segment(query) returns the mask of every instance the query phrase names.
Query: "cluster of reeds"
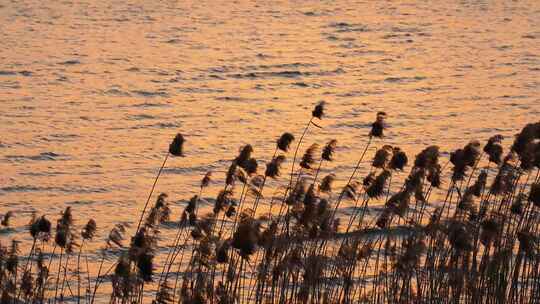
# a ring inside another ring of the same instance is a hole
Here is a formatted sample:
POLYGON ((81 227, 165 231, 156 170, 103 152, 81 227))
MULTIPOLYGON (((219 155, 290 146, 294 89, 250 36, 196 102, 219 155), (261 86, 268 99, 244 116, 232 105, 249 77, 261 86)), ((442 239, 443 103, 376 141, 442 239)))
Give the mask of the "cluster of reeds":
MULTIPOLYGON (((126 226, 118 225, 113 228, 101 253, 97 274, 91 274, 83 246, 96 234, 96 223, 91 219, 79 233, 75 231, 71 211, 68 207, 59 218, 54 233, 46 216, 34 217, 28 226, 33 242, 29 255, 21 258, 15 241, 7 248, 0 245, 0 303, 67 301, 93 303, 98 290, 108 278, 111 283, 110 303, 274 303, 540 303, 540 123, 528 124, 518 133, 508 152, 503 149, 501 135, 492 136, 484 145, 475 140, 452 152, 446 161, 437 146, 426 147, 411 162, 402 149, 385 144, 384 139, 386 113, 378 112, 352 172, 338 189, 336 173, 328 173, 336 156, 337 140, 309 145, 304 154, 298 154, 309 132, 321 128, 318 121, 325 117, 325 104, 321 101, 315 108, 300 138, 286 132, 278 138, 264 170, 260 170, 251 145, 243 146, 228 168, 222 189, 217 193, 211 209, 200 207, 210 183, 216 184, 209 171, 201 180, 199 193, 187 201, 177 221, 176 232, 168 248, 158 236, 163 223, 170 220, 172 212, 165 193, 158 195, 155 205, 149 207, 157 182, 169 156, 184 156, 184 137, 180 134, 175 137, 155 180, 130 243, 125 245, 126 226), (373 145, 379 146, 370 161, 367 153, 373 145), (291 159, 290 172, 283 171, 287 159, 291 159), (353 206, 350 213, 343 213, 343 205, 353 206), (167 252, 156 262, 161 247, 167 252), (359 171, 370 171, 366 176, 359 176, 359 171)), ((2 225, 7 226, 12 213, 3 216, 2 225)))

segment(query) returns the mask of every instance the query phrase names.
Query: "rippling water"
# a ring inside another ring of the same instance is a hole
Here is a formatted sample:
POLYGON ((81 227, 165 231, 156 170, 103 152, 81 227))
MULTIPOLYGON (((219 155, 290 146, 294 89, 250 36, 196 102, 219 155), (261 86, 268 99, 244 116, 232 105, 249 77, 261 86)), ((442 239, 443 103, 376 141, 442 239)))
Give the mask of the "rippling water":
MULTIPOLYGON (((337 161, 329 168, 344 182, 367 139, 368 127, 377 111, 387 111, 389 127, 384 143, 401 146, 410 156, 429 144, 439 144, 444 152, 465 144, 472 139, 484 140, 497 132, 506 136, 508 141, 525 123, 538 120, 540 112, 540 1, 293 1, 234 1, 41 1, 37 0, 0 2, 0 134, 0 214, 15 209, 14 230, 0 234, 2 242, 12 238, 29 241, 24 225, 33 211, 54 217, 67 206, 73 206, 79 225, 91 217, 97 218, 101 239, 116 222, 135 222, 171 139, 178 131, 186 135, 186 158, 171 159, 157 188, 179 206, 198 190, 198 183, 205 172, 213 169, 215 179, 220 181, 229 162, 242 144, 252 143, 257 159, 269 160, 276 139, 284 130, 299 135, 318 99, 328 101, 328 116, 321 123, 323 130, 311 130, 302 149, 314 142, 323 143, 332 138, 338 138, 337 161)), ((221 185, 216 183, 206 196, 214 197, 221 185)))

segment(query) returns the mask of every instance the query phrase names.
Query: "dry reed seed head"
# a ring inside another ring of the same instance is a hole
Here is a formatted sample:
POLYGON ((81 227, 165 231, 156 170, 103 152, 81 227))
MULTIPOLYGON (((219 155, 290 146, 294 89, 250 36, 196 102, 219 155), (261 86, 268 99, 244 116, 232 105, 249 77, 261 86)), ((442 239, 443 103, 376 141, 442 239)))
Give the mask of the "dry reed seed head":
POLYGON ((50 236, 52 224, 51 223, 47 218, 46 220, 45 214, 38 219, 38 228, 41 234, 42 233, 50 236))
POLYGON ((241 183, 246 184, 247 184, 248 180, 248 175, 244 169, 240 167, 237 167, 236 170, 235 175, 235 179, 239 180, 241 183))
POLYGON ((312 112, 312 116, 318 118, 318 119, 322 119, 325 114, 325 101, 319 101, 319 102, 315 107, 312 112))
POLYGON ((363 184, 364 188, 366 188, 373 184, 375 182, 376 174, 375 172, 369 172, 367 176, 363 178, 362 182, 362 186, 363 184))
POLYGON ((468 192, 465 192, 465 193, 461 198, 457 206, 458 209, 464 210, 466 211, 471 209, 474 203, 474 199, 472 193, 468 192))
POLYGON ((404 167, 407 166, 408 162, 408 158, 405 152, 403 151, 398 147, 394 147, 392 151, 392 157, 389 164, 389 168, 393 170, 398 170, 403 171, 404 167))
POLYGON ((540 169, 540 141, 535 144, 534 157, 533 165, 538 169, 540 169))
POLYGON ((237 164, 234 160, 229 167, 226 175, 226 179, 225 181, 226 185, 234 185, 236 178, 237 164))
POLYGON ((4 265, 6 269, 9 273, 14 274, 16 273, 18 268, 19 260, 18 253, 19 255, 18 245, 19 241, 15 240, 11 240, 11 245, 8 252, 7 253, 7 258, 4 263, 6 263, 4 265))
POLYGON ((124 252, 119 258, 117 263, 115 267, 114 274, 118 277, 123 278, 127 278, 129 277, 131 272, 130 267, 130 262, 128 257, 124 252))
POLYGON ((7 227, 10 223, 10 219, 14 216, 14 212, 12 211, 8 211, 3 217, 1 223, 0 221, 0 225, 7 227))
POLYGON ((319 148, 319 145, 315 143, 310 146, 306 151, 302 157, 301 161, 300 162, 300 166, 305 169, 313 169, 312 167, 313 165, 316 161, 315 157, 316 153, 319 148))
POLYGON ((378 168, 386 168, 387 165, 390 159, 392 151, 392 147, 388 145, 385 145, 380 149, 376 151, 372 164, 373 167, 378 168))
POLYGON ((61 225, 65 226, 68 228, 70 228, 73 224, 73 218, 71 208, 69 205, 61 214, 61 217, 59 221, 61 225))
POLYGON ((223 190, 221 191, 220 191, 214 205, 214 209, 213 210, 214 214, 218 214, 219 212, 224 210, 230 206, 232 202, 233 191, 229 190, 223 190))
POLYGON ((151 208, 145 220, 144 226, 151 228, 157 228, 160 224, 160 218, 161 218, 160 214, 160 210, 154 206, 154 207, 151 208))
POLYGON ((479 197, 480 197, 485 188, 487 181, 487 172, 486 170, 482 170, 478 176, 476 182, 466 191, 470 191, 474 196, 479 197))
POLYGON ((268 163, 266 168, 265 175, 268 177, 275 178, 280 176, 281 165, 282 165, 285 160, 285 156, 281 155, 279 155, 273 159, 268 163))
POLYGON ((40 217, 31 221, 29 229, 31 234, 34 239, 36 239, 40 237, 44 239, 44 240, 48 240, 51 234, 51 229, 52 225, 50 221, 46 219, 44 215, 40 217))
POLYGON ((399 192, 398 192, 390 197, 390 198, 386 204, 388 209, 397 215, 401 217, 404 217, 409 207, 411 192, 404 190, 399 192))
POLYGON ((308 189, 304 197, 303 203, 305 204, 303 205, 309 205, 314 206, 317 202, 318 198, 315 192, 315 184, 311 184, 308 189))
POLYGON ((540 139, 540 122, 536 123, 531 123, 526 125, 516 137, 512 146, 511 150, 515 152, 519 155, 521 155, 528 144, 535 139, 540 139))
POLYGON ((357 255, 357 259, 358 261, 368 259, 371 255, 373 251, 373 248, 371 243, 366 243, 368 244, 364 244, 358 251, 357 255))
POLYGON ((208 171, 205 175, 201 181, 201 188, 205 188, 208 187, 211 181, 212 173, 212 171, 208 171))
POLYGON ((202 232, 199 228, 195 227, 190 233, 190 234, 194 240, 200 240, 203 236, 202 232))
POLYGON ((472 234, 467 230, 465 225, 461 222, 453 221, 448 228, 448 238, 453 248, 461 252, 466 251, 470 251, 473 249, 473 245, 472 234))
POLYGON ((231 205, 227 210, 225 214, 228 217, 226 218, 231 218, 235 216, 237 212, 235 206, 231 205))
POLYGON ((384 112, 378 112, 376 116, 376 120, 372 123, 371 128, 369 135, 371 137, 375 137, 382 138, 384 135, 384 130, 386 126, 385 123, 386 113, 384 112))
POLYGON ((259 241, 260 231, 260 223, 251 217, 244 217, 240 222, 237 229, 233 235, 232 246, 240 251, 240 255, 245 259, 247 259, 256 251, 257 245, 259 241))
POLYGON ((159 197, 156 199, 155 207, 159 209, 160 208, 164 207, 166 205, 166 201, 165 201, 168 196, 166 193, 161 193, 157 196, 159 197))
POLYGON ((381 197, 384 193, 384 189, 386 185, 388 179, 391 175, 391 172, 388 170, 383 170, 377 177, 373 183, 366 190, 366 194, 371 198, 376 198, 381 197))
POLYGON ((337 146, 337 140, 333 139, 332 139, 324 146, 321 158, 327 161, 333 161, 333 155, 335 150, 337 146))
POLYGON ((262 175, 257 175, 250 179, 251 186, 252 185, 257 188, 261 188, 265 180, 265 177, 262 175))
POLYGON ((427 177, 426 177, 432 187, 438 188, 440 187, 442 183, 441 178, 441 166, 438 164, 428 169, 427 173, 427 177))
POLYGON ((288 152, 290 145, 295 139, 295 137, 290 133, 287 132, 283 133, 277 141, 277 148, 285 152, 288 152))
POLYGON ((324 193, 331 193, 332 191, 333 182, 334 182, 336 177, 335 174, 331 173, 322 178, 319 188, 320 191, 324 193))
POLYGON ((466 173, 467 167, 465 160, 465 154, 463 149, 458 149, 451 153, 450 158, 450 162, 454 165, 452 179, 456 181, 461 180, 465 177, 466 173))
POLYGON ((245 162, 243 164, 243 168, 249 176, 251 176, 257 173, 258 165, 257 160, 254 158, 250 158, 245 162))
POLYGON ((55 237, 55 243, 61 248, 66 249, 69 243, 70 239, 70 232, 69 227, 66 226, 61 223, 63 222, 59 222, 57 225, 55 237))
POLYGON ((123 243, 125 230, 124 226, 120 224, 116 224, 111 230, 107 239, 107 244, 110 245, 114 244, 121 248, 123 247, 123 243))
POLYGON ((489 161, 500 165, 503 150, 501 145, 502 141, 505 138, 501 135, 494 135, 488 139, 488 141, 484 147, 483 150, 488 156, 489 154, 489 161))
POLYGON ((216 251, 215 256, 216 254, 216 260, 218 264, 228 263, 229 259, 228 250, 229 252, 230 245, 228 241, 222 241, 216 247, 216 251))
POLYGON ((489 162, 492 162, 498 165, 500 165, 502 161, 503 149, 503 147, 502 146, 498 144, 494 144, 491 148, 488 154, 489 158, 489 162))
POLYGON ((531 184, 528 200, 533 203, 536 207, 540 207, 540 183, 536 182, 538 183, 535 183, 531 184))
POLYGON ((183 147, 185 140, 182 134, 178 133, 170 144, 169 147, 169 153, 175 156, 184 156, 183 149, 183 147))
POLYGON ((185 212, 189 214, 190 214, 194 213, 197 207, 197 202, 198 204, 199 199, 198 195, 194 195, 190 200, 188 203, 188 204, 185 209, 185 212))
POLYGON ((91 240, 94 236, 97 229, 97 225, 95 221, 96 220, 90 219, 84 227, 81 233, 82 238, 86 240, 91 240))
POLYGON ((426 246, 424 240, 418 240, 410 239, 405 242, 404 248, 405 250, 403 254, 399 256, 396 266, 397 270, 403 273, 409 273, 413 271, 417 267, 421 257, 426 250, 426 246))
POLYGON ((330 202, 329 204, 328 200, 323 198, 324 199, 320 199, 318 205, 317 214, 319 217, 323 217, 325 215, 329 212, 330 202))
POLYGON ((466 145, 463 150, 464 156, 464 161, 466 165, 470 167, 474 167, 479 159, 481 154, 481 145, 479 141, 475 140, 473 140, 466 145))
POLYGON ((342 193, 341 195, 345 198, 346 198, 353 200, 357 200, 358 190, 361 184, 358 181, 354 180, 356 181, 351 181, 351 183, 347 184, 342 191, 342 193))
POLYGON ((297 202, 301 202, 303 201, 308 188, 307 184, 307 180, 304 178, 300 178, 294 186, 293 190, 288 192, 288 195, 285 201, 288 205, 293 205, 297 203, 297 202))
POLYGON ((540 143, 536 142, 531 142, 526 145, 523 152, 519 155, 520 164, 520 168, 526 171, 532 170, 534 167, 538 167, 540 160, 540 159, 537 158, 540 156, 539 150, 540 152, 540 143))
POLYGON ((515 177, 513 167, 507 163, 504 163, 500 168, 498 173, 494 179, 490 189, 490 193, 495 195, 507 193, 511 192, 513 188, 513 181, 515 177))
POLYGON ((484 220, 481 224, 482 230, 481 229, 480 240, 483 244, 487 246, 489 244, 495 239, 497 238, 500 232, 502 227, 501 227, 499 222, 492 218, 484 220))
POLYGON ((317 230, 313 230, 309 231, 312 228, 316 226, 315 220, 317 215, 317 205, 313 204, 304 204, 302 213, 301 213, 299 222, 306 228, 309 232, 309 236, 312 237, 316 237, 318 233, 318 231, 317 230))
POLYGON ((143 227, 132 237, 130 251, 130 256, 132 260, 136 260, 139 255, 144 253, 151 252, 155 250, 156 241, 145 227, 143 227))
POLYGON ((416 157, 414 166, 418 168, 421 168, 428 169, 438 164, 438 160, 440 155, 439 148, 438 146, 432 145, 434 146, 429 146, 420 152, 416 157))
POLYGON ((148 253, 144 253, 140 255, 139 255, 136 261, 136 265, 138 269, 138 273, 141 278, 146 282, 151 282, 154 269, 153 261, 154 257, 152 254, 148 253))
POLYGON ((388 209, 384 209, 382 213, 379 216, 376 221, 376 226, 380 228, 381 229, 383 229, 387 228, 390 222, 391 218, 390 210, 388 209))
POLYGON ((249 144, 247 144, 241 148, 239 152, 239 154, 234 161, 240 166, 242 167, 244 163, 248 161, 251 157, 251 153, 252 154, 254 150, 252 146, 249 144))
POLYGON ((208 213, 198 222, 198 226, 197 227, 203 231, 206 235, 211 235, 216 222, 216 214, 214 213, 208 213))
POLYGON ((272 258, 272 252, 271 246, 275 239, 278 227, 278 223, 276 221, 272 221, 268 227, 262 233, 258 241, 258 245, 265 248, 267 251, 267 258, 270 259, 272 258))

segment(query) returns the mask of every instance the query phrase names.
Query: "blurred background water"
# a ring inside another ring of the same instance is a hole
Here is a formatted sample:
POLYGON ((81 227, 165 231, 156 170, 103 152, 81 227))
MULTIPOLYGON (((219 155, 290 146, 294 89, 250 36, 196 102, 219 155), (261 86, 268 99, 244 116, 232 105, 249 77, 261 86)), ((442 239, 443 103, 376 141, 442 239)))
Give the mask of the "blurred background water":
MULTIPOLYGON (((387 111, 389 127, 386 138, 375 143, 371 151, 383 144, 399 145, 411 157, 427 145, 437 144, 446 152, 464 145, 471 139, 485 140, 496 133, 506 135, 506 144, 525 123, 537 121, 540 113, 540 1, 140 1, 27 1, 0 1, 0 192, 0 214, 16 210, 12 230, 0 233, 3 244, 13 237, 25 241, 21 246, 27 249, 30 238, 24 227, 33 211, 53 219, 67 206, 73 206, 77 225, 92 217, 98 222, 98 239, 105 239, 108 230, 117 222, 135 223, 173 135, 180 131, 186 136, 186 158, 171 158, 157 187, 157 193, 166 192, 174 206, 172 219, 177 220, 184 202, 197 192, 201 177, 212 169, 215 182, 205 196, 215 197, 230 160, 235 157, 239 147, 250 142, 261 167, 271 157, 277 137, 286 130, 299 136, 317 100, 327 101, 327 116, 319 123, 323 129, 311 129, 301 150, 312 143, 338 139, 336 161, 324 170, 335 172, 343 185, 364 145, 376 111, 387 111)), ((174 232, 165 230, 164 237, 174 232)))

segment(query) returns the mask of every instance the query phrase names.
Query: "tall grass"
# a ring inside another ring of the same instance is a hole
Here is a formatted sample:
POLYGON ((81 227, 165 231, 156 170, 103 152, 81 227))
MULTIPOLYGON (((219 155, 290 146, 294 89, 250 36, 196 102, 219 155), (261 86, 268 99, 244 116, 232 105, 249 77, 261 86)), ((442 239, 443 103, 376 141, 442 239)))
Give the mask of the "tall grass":
MULTIPOLYGON (((29 254, 19 253, 18 243, 0 244, 0 303, 55 303, 60 302, 95 303, 98 290, 110 284, 109 303, 461 303, 540 303, 540 123, 528 124, 520 131, 507 152, 502 145, 503 136, 495 135, 484 145, 474 140, 451 153, 449 159, 444 159, 436 146, 425 147, 411 162, 402 149, 384 144, 385 113, 379 112, 359 152, 360 157, 340 191, 335 188, 336 173, 322 174, 336 156, 337 141, 310 145, 302 156, 302 142, 309 139, 308 128, 324 117, 325 103, 318 103, 293 152, 289 149, 295 137, 287 132, 277 140, 275 150, 261 175, 250 145, 243 147, 231 163, 211 211, 202 215, 199 204, 212 179, 210 171, 203 177, 199 191, 183 208, 171 245, 162 250, 166 241, 157 237, 164 223, 171 220, 172 208, 165 193, 159 194, 152 207, 150 201, 159 177, 170 156, 184 156, 184 137, 178 134, 171 144, 146 201, 136 229, 126 245, 126 226, 117 224, 110 232, 99 256, 98 272, 88 268, 88 256, 83 247, 95 239, 97 224, 92 219, 77 233, 71 208, 66 209, 57 221, 56 230, 45 216, 34 216, 27 227, 33 241, 29 254), (287 157, 293 155, 290 176, 282 176, 287 157), (347 200, 354 208, 352 213, 343 213, 340 207, 347 200), (365 160, 371 145, 380 146, 369 162, 365 160), (362 168, 370 173, 364 177, 357 176, 362 168), (159 252, 165 252, 160 264, 156 263, 159 252), (269 210, 259 211, 259 205, 266 203, 269 210)), ((9 227, 12 211, 2 216, 1 227, 9 227)))

